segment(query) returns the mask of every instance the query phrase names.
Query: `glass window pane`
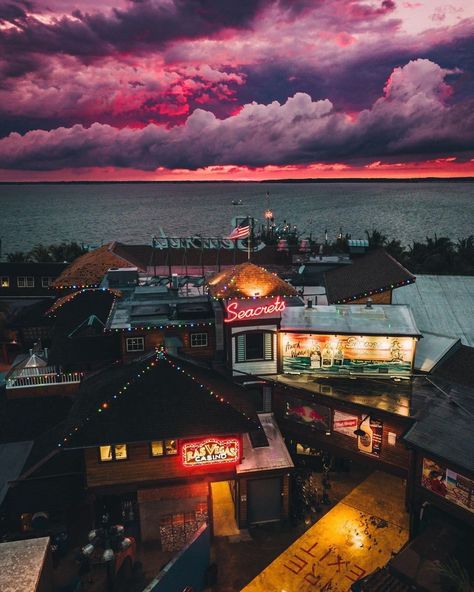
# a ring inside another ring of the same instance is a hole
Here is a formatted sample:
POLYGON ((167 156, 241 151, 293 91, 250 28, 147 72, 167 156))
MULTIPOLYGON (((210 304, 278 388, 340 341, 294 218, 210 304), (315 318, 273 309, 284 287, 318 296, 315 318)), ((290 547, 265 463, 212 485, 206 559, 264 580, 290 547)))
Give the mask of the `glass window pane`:
POLYGON ((165 440, 165 450, 167 455, 172 455, 177 454, 177 444, 176 440, 165 440))
POLYGON ((113 460, 112 455, 112 448, 109 444, 105 446, 100 446, 99 451, 100 449, 100 460, 104 462, 113 460))
POLYGON ((151 450, 152 456, 161 456, 164 454, 164 450, 163 441, 155 441, 151 442, 151 450))
POLYGON ((246 336, 246 360, 264 359, 264 333, 247 333, 246 336))
POLYGON ((118 460, 127 459, 127 448, 126 444, 118 444, 114 446, 115 450, 115 459, 118 460))

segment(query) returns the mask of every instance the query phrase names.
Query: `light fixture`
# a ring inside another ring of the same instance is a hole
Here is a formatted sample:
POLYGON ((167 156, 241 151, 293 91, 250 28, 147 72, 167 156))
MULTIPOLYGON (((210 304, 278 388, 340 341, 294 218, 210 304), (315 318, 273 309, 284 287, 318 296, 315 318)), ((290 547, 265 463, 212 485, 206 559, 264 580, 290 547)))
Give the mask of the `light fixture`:
POLYGON ((360 437, 362 437, 366 435, 366 433, 362 428, 361 430, 361 425, 369 418, 369 414, 367 414, 361 421, 358 426, 356 430, 355 429, 353 433, 357 436, 360 437))
POLYGON ((105 549, 102 557, 105 562, 108 562, 113 560, 114 558, 114 551, 110 548, 106 548, 108 549, 105 549))
POLYGON ((82 554, 87 557, 91 555, 93 552, 95 548, 94 545, 90 544, 88 544, 83 547, 82 548, 82 554))

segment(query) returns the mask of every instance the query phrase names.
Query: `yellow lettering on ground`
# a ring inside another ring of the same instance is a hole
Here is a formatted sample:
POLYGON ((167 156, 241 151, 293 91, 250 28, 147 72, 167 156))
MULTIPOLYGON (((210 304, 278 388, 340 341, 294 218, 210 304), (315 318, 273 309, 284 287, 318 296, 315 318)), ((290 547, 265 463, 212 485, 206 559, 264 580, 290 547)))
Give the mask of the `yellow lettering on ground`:
POLYGON ((392 552, 396 552, 408 541, 408 516, 404 508, 405 488, 402 479, 376 471, 348 495, 304 534, 244 588, 242 592, 326 592, 348 592, 352 584, 360 578, 385 565, 392 556, 392 552))

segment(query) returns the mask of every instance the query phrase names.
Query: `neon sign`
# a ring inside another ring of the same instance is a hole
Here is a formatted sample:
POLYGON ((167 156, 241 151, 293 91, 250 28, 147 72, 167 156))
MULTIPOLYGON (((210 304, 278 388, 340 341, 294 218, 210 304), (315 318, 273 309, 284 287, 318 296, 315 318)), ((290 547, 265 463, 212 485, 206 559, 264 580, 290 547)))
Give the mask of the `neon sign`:
POLYGON ((233 301, 226 305, 227 318, 223 321, 227 323, 239 320, 243 320, 270 315, 283 312, 286 307, 286 302, 278 297, 269 304, 260 304, 250 307, 243 305, 238 301, 233 301))
POLYGON ((182 447, 182 457, 183 465, 187 467, 193 467, 212 464, 233 463, 238 463, 240 456, 240 443, 238 439, 234 438, 227 439, 209 438, 208 439, 184 443, 182 447))

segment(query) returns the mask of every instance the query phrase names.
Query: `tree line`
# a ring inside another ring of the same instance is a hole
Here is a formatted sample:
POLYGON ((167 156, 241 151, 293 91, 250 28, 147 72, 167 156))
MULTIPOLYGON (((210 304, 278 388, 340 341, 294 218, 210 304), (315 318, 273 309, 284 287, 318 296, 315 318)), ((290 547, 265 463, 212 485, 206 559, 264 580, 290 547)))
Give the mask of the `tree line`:
POLYGON ((34 262, 38 263, 51 262, 70 262, 89 251, 86 247, 75 242, 63 242, 57 244, 45 245, 41 243, 35 246, 28 252, 20 251, 11 252, 6 254, 6 260, 9 262, 34 262))

